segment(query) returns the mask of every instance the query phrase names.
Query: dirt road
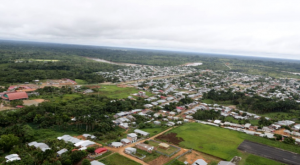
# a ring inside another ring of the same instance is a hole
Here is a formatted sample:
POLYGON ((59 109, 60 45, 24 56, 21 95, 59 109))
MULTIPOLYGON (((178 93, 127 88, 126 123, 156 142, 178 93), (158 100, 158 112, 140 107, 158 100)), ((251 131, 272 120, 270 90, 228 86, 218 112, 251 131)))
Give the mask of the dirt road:
POLYGON ((170 128, 162 132, 151 137, 147 139, 145 139, 141 141, 133 143, 130 144, 119 148, 115 148, 106 146, 103 148, 106 148, 111 151, 118 153, 121 155, 125 156, 126 157, 135 161, 144 165, 148 165, 148 164, 139 159, 136 158, 129 155, 125 153, 124 154, 124 149, 128 147, 133 147, 138 143, 144 142, 144 141, 152 139, 153 140, 158 136, 159 136, 172 129, 176 127, 171 127, 173 128, 170 128))

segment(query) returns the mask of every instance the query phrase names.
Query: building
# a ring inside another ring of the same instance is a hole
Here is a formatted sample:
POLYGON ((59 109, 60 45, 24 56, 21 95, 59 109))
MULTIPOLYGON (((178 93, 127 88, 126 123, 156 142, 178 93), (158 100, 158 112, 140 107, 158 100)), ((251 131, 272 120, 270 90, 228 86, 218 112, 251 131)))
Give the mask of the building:
POLYGON ((94 160, 90 162, 91 164, 92 165, 106 165, 96 160, 94 160))
POLYGON ((18 154, 13 154, 5 156, 6 162, 9 163, 7 162, 12 162, 17 160, 21 160, 21 159, 18 154))
POLYGON ((2 99, 8 101, 19 100, 28 99, 28 96, 26 92, 11 92, 9 93, 5 93, 2 95, 2 99))
POLYGON ((207 164, 203 159, 199 159, 195 161, 192 165, 207 165, 207 164))
POLYGON ((151 135, 147 132, 137 129, 136 129, 133 131, 137 134, 139 134, 143 136, 147 136, 151 135))
POLYGON ((171 146, 165 143, 160 143, 159 146, 160 148, 167 149, 171 146))
POLYGON ((123 138, 125 139, 121 139, 121 142, 125 145, 126 144, 130 144, 132 142, 130 140, 123 138))
POLYGON ((106 148, 99 148, 95 150, 95 153, 96 155, 103 154, 108 151, 107 150, 106 148))
POLYGON ((95 142, 88 140, 83 140, 74 144, 76 147, 89 147, 96 144, 95 142))
POLYGON ((137 134, 133 133, 131 133, 127 135, 127 139, 132 143, 136 142, 137 140, 137 134))
POLYGON ((112 147, 117 148, 118 148, 123 146, 123 143, 119 142, 112 142, 111 145, 112 147))
POLYGON ((124 152, 128 154, 136 154, 136 148, 129 147, 125 148, 125 151, 124 152))
POLYGON ((49 148, 49 146, 47 144, 43 143, 38 143, 35 141, 27 144, 29 145, 27 146, 34 146, 35 148, 39 148, 40 149, 44 152, 47 150, 51 150, 51 148, 49 148))
POLYGON ((61 150, 57 152, 57 156, 59 156, 59 158, 62 154, 67 152, 68 151, 65 147, 64 149, 61 149, 61 150))
POLYGON ((152 153, 152 152, 154 149, 154 147, 147 144, 142 143, 138 143, 137 145, 136 143, 136 147, 142 150, 146 151, 150 153, 152 153))

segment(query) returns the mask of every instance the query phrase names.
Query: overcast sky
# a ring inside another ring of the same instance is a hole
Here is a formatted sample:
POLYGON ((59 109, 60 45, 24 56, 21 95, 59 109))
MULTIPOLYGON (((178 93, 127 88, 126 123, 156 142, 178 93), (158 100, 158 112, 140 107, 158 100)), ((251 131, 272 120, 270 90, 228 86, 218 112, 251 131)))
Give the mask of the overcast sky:
POLYGON ((294 0, 46 0, 0 0, 0 39, 22 40, 92 45, 129 47, 159 49, 238 54, 283 58, 300 59, 300 0, 294 0))

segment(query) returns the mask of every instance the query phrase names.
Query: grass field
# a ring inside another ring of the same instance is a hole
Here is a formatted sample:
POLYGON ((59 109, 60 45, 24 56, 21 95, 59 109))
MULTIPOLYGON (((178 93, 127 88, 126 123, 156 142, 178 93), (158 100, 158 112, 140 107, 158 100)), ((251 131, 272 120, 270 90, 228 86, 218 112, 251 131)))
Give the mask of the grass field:
MULTIPOLYGON (((249 135, 235 131, 229 130, 222 128, 195 123, 188 123, 188 124, 178 127, 170 131, 171 132, 177 133, 177 137, 180 137, 184 139, 184 141, 180 142, 180 146, 187 148, 192 148, 198 151, 206 153, 226 160, 231 160, 235 156, 242 156, 244 163, 253 163, 248 161, 252 160, 251 157, 247 160, 247 158, 252 154, 246 154, 236 149, 244 140, 248 140, 287 150, 298 153, 300 153, 300 148, 296 146, 288 145, 280 142, 274 141, 264 138, 249 135)), ((256 156, 256 162, 263 161, 261 162, 268 161, 268 159, 256 156)))
POLYGON ((140 129, 146 132, 150 133, 150 137, 151 137, 161 132, 162 132, 168 128, 169 127, 158 127, 154 128, 150 128, 140 129))
POLYGON ((88 83, 84 80, 80 79, 75 79, 75 82, 80 85, 86 84, 88 83))
POLYGON ((177 148, 171 146, 167 149, 160 148, 159 145, 160 143, 155 142, 153 141, 149 141, 149 145, 153 146, 157 149, 156 150, 162 153, 170 155, 172 153, 178 150, 177 148))
POLYGON ((100 161, 106 165, 122 165, 120 164, 124 165, 122 164, 127 165, 140 165, 140 164, 132 160, 117 153, 113 154, 112 155, 105 158, 100 161))
MULTIPOLYGON (((101 85, 101 88, 97 89, 99 90, 99 95, 106 96, 110 98, 115 98, 117 99, 126 98, 132 94, 137 93, 140 91, 136 89, 131 87, 121 88, 123 87, 118 87, 115 85, 101 85)), ((148 96, 152 96, 152 94, 148 92, 146 92, 147 97, 148 96)), ((98 94, 98 92, 97 92, 93 94, 98 94)))
POLYGON ((156 152, 149 153, 143 150, 139 149, 137 149, 137 154, 146 155, 146 157, 142 160, 145 162, 149 162, 153 160, 154 160, 160 156, 161 155, 156 152))

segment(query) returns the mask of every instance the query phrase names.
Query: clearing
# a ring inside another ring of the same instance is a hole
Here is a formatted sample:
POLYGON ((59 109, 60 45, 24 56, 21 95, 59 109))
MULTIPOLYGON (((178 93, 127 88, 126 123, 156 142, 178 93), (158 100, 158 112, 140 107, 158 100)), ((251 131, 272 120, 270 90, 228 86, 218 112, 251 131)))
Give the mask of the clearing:
MULTIPOLYGON (((242 156, 242 162, 246 164, 247 157, 251 155, 243 152, 242 152, 237 149, 240 144, 245 140, 249 140, 255 142, 287 150, 298 153, 300 153, 300 148, 296 146, 290 145, 285 144, 280 142, 267 139, 251 135, 218 127, 212 126, 196 123, 189 123, 182 126, 175 128, 165 134, 172 133, 177 133, 176 137, 184 139, 179 144, 180 147, 187 148, 191 148, 198 151, 202 152, 227 160, 231 160, 235 156, 242 156)), ((269 161, 262 157, 257 157, 256 161, 263 161, 269 161)), ((172 142, 171 138, 170 140, 165 140, 172 142)))
MULTIPOLYGON (((126 98, 129 96, 132 96, 132 94, 137 93, 141 91, 131 87, 119 87, 115 85, 101 85, 101 88, 98 89, 98 92, 93 93, 93 94, 101 96, 106 96, 106 97, 119 99, 126 98)), ((148 96, 152 96, 153 94, 149 93, 151 92, 146 92, 147 97, 148 96)))

